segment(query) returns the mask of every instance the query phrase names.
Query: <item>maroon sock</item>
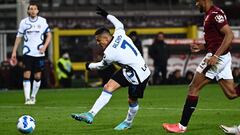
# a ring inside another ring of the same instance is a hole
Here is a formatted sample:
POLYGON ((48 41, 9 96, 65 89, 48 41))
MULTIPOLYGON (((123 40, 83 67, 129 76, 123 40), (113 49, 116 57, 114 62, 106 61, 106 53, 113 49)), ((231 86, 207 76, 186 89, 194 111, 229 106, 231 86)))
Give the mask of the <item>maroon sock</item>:
POLYGON ((187 126, 193 112, 194 112, 198 102, 198 96, 191 96, 189 94, 185 102, 184 108, 183 110, 181 119, 180 124, 184 126, 187 126))

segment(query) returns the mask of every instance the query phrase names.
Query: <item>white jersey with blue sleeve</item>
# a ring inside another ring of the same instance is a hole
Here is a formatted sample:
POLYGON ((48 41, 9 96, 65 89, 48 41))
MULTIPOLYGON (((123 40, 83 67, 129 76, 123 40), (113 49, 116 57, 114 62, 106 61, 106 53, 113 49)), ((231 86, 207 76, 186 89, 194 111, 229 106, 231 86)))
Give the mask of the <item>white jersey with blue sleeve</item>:
POLYGON ((39 48, 43 47, 44 37, 45 34, 50 31, 49 27, 45 18, 38 16, 37 17, 35 20, 33 20, 29 17, 26 18, 21 21, 19 27, 17 35, 17 37, 22 37, 24 38, 23 51, 23 55, 27 55, 35 57, 41 57, 46 55, 44 53, 40 53, 39 48))
POLYGON ((143 82, 145 80, 150 76, 150 71, 143 58, 138 50, 132 41, 126 34, 123 25, 117 18, 112 15, 107 15, 107 19, 112 22, 115 28, 115 32, 114 32, 112 41, 111 41, 107 47, 104 52, 104 56, 102 61, 97 63, 93 63, 89 65, 90 70, 91 69, 95 69, 93 68, 99 69, 103 68, 108 65, 114 62, 120 64, 123 68, 123 74, 127 80, 131 83, 136 85, 143 82))

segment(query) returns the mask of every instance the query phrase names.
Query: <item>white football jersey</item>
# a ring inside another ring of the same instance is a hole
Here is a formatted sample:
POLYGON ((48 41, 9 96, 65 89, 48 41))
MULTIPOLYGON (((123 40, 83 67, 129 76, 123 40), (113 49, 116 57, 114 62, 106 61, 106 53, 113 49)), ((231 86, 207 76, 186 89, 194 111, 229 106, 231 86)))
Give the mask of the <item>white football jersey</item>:
POLYGON ((90 70, 95 68, 100 69, 107 65, 108 65, 114 62, 120 64, 123 68, 123 73, 126 78, 130 83, 134 84, 138 84, 142 82, 147 78, 150 76, 150 71, 143 58, 138 50, 132 41, 126 34, 122 23, 115 17, 111 15, 108 15, 107 18, 109 20, 113 23, 115 27, 115 31, 113 35, 113 39, 112 40, 107 47, 104 52, 104 56, 102 61, 98 63, 93 63, 89 65, 90 70))
POLYGON ((45 18, 38 16, 37 16, 35 20, 33 20, 29 17, 25 18, 26 19, 21 20, 18 31, 17 37, 24 37, 23 54, 23 55, 27 55, 37 57, 45 56, 45 54, 39 52, 39 48, 43 47, 44 35, 45 34, 50 31, 49 27, 45 18))

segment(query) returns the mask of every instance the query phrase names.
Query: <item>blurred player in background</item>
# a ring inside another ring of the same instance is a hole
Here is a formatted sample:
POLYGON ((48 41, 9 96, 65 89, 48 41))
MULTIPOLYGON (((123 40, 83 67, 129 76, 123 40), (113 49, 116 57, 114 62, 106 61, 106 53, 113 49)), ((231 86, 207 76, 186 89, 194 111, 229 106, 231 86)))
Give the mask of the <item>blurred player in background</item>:
POLYGON ((126 35, 123 24, 114 16, 107 13, 103 8, 97 7, 97 13, 110 21, 115 26, 115 31, 113 35, 111 35, 108 29, 103 27, 98 29, 95 33, 95 37, 98 45, 100 45, 104 50, 104 56, 101 62, 95 63, 87 63, 86 66, 87 70, 102 69, 114 62, 120 64, 122 68, 114 74, 104 87, 102 92, 100 96, 96 101, 92 108, 89 112, 78 114, 72 114, 73 118, 79 121, 83 121, 89 124, 93 123, 93 119, 98 112, 108 103, 112 96, 112 93, 122 87, 128 86, 128 92, 129 96, 128 98, 129 108, 127 116, 124 121, 114 128, 116 130, 122 130, 129 129, 132 125, 133 120, 135 116, 139 109, 138 98, 143 98, 144 91, 150 76, 150 71, 144 60, 142 56, 130 38, 126 35))
POLYGON ((151 46, 149 48, 149 53, 148 51, 149 56, 153 59, 154 70, 153 77, 153 83, 154 85, 165 84, 167 83, 167 64, 169 56, 168 45, 164 42, 165 36, 163 32, 159 32, 155 37, 153 42, 151 46), (161 72, 161 77, 160 75, 161 72))
POLYGON ((240 135, 240 125, 236 126, 229 127, 224 125, 220 125, 220 127, 223 131, 224 133, 229 134, 240 135))
POLYGON ((17 49, 23 37, 24 38, 23 53, 23 62, 25 66, 24 71, 23 86, 25 98, 25 104, 35 104, 36 100, 36 96, 40 86, 41 82, 41 73, 44 68, 44 60, 45 52, 51 40, 51 33, 49 27, 45 18, 38 16, 39 11, 39 7, 37 3, 32 3, 31 1, 27 9, 28 17, 21 20, 16 38, 12 53, 12 57, 11 58, 14 64, 16 60, 17 49), (31 91, 31 83, 30 79, 31 75, 31 72, 34 72, 34 79, 32 89, 32 94, 31 91), (46 39, 44 41, 44 35, 46 35, 46 39), (30 95, 31 92, 31 97, 30 95))
POLYGON ((231 68, 231 55, 229 51, 231 47, 231 43, 233 39, 233 33, 230 27, 229 27, 225 13, 220 9, 214 5, 212 0, 196 0, 196 5, 200 10, 200 12, 205 12, 204 29, 205 34, 204 37, 207 44, 192 44, 191 47, 192 52, 197 52, 201 50, 206 50, 207 54, 197 68, 193 80, 189 86, 189 90, 188 95, 186 99, 181 118, 180 123, 172 124, 164 123, 163 126, 168 132, 179 133, 185 133, 186 129, 192 114, 197 106, 199 94, 201 89, 213 79, 216 78, 223 91, 227 98, 232 99, 237 98, 240 94, 240 86, 234 87, 234 83, 231 68))

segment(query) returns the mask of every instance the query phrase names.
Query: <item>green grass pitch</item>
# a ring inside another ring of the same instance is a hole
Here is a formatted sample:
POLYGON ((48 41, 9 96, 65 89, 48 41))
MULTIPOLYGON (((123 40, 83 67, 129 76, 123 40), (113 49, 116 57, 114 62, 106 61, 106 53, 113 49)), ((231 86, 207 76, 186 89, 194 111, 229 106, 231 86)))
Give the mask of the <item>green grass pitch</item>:
MULTIPOLYGON (((16 128, 17 119, 24 114, 28 114, 34 117, 36 121, 36 128, 32 134, 35 135, 111 135, 115 134, 144 135, 163 135, 170 134, 165 132, 162 127, 162 123, 167 122, 174 123, 179 121, 181 116, 182 108, 184 104, 187 92, 187 85, 173 85, 171 86, 148 86, 145 92, 144 98, 139 100, 140 105, 140 109, 130 130, 122 131, 114 131, 113 128, 125 119, 128 108, 127 99, 127 89, 120 89, 113 94, 113 96, 108 105, 97 114, 92 125, 88 125, 85 123, 76 121, 71 118, 71 113, 78 113, 87 111, 91 108, 95 101, 101 93, 102 88, 95 88, 61 89, 55 89, 47 90, 41 89, 38 94, 36 105, 24 105, 24 100, 23 91, 4 91, 0 92, 0 135, 21 135, 16 128)), ((240 124, 240 109, 239 98, 231 101, 226 98, 218 85, 212 84, 204 87, 201 93, 197 109, 194 113, 189 123, 187 135, 221 135, 225 134, 217 127, 221 124, 231 125, 236 124, 240 124)))

